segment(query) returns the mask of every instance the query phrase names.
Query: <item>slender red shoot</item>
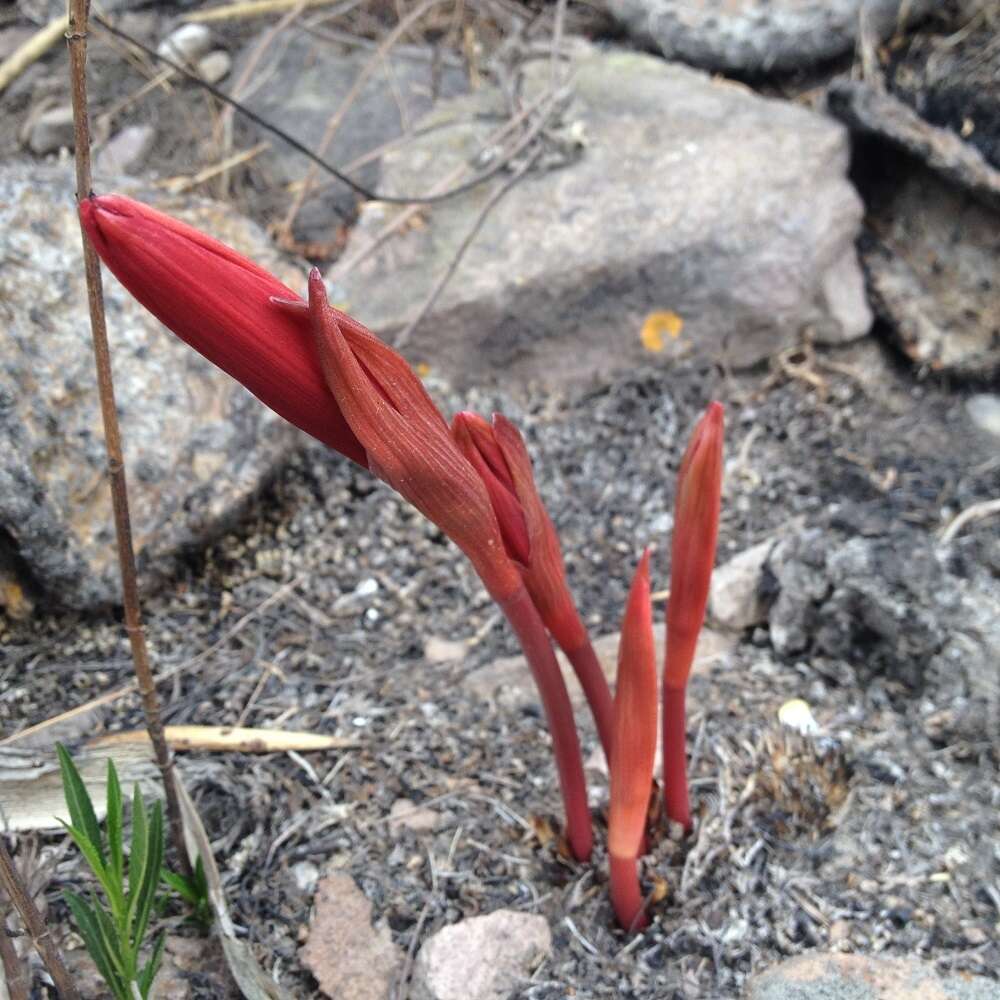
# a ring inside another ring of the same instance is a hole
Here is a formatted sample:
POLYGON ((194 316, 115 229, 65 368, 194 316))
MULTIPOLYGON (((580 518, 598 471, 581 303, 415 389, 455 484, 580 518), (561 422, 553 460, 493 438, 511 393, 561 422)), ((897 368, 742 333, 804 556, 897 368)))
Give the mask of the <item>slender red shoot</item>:
POLYGON ((649 920, 643 912, 642 894, 639 884, 637 858, 643 842, 651 788, 657 735, 657 683, 655 649, 650 598, 649 553, 647 549, 640 561, 632 585, 623 622, 619 652, 618 675, 614 704, 614 754, 610 762, 610 799, 608 845, 610 860, 610 888, 613 907, 621 927, 631 929, 645 927, 649 920))
POLYGON ((686 832, 692 828, 686 770, 685 690, 694 659, 699 632, 703 624, 716 552, 722 483, 723 406, 713 401, 696 427, 682 461, 678 477, 671 564, 670 596, 667 611, 667 634, 663 696, 663 767, 665 808, 668 818, 683 825, 686 832))

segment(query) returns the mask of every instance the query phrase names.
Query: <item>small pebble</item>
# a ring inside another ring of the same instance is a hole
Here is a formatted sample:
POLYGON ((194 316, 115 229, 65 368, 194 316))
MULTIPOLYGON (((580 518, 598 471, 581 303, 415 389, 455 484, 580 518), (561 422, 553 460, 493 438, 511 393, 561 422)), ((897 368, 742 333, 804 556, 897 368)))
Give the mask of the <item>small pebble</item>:
POLYGON ((211 47, 212 41, 211 32, 206 26, 199 24, 184 24, 175 30, 165 39, 161 42, 157 49, 158 54, 168 59, 182 63, 195 64, 199 58, 207 53, 211 47))
POLYGON ((217 84, 227 76, 231 68, 231 59, 227 52, 220 50, 215 50, 202 58, 197 62, 196 71, 202 79, 211 84, 217 84))

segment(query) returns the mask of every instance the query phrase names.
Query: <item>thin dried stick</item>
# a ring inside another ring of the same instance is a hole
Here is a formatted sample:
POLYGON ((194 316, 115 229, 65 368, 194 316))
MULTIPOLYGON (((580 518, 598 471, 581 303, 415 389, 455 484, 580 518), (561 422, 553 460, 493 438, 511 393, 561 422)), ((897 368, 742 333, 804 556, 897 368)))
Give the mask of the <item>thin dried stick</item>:
POLYGON ((431 290, 421 306, 417 314, 403 329, 395 339, 394 345, 395 349, 402 349, 408 341, 414 330, 424 319, 456 271, 465 253, 482 227, 493 208, 518 182, 524 175, 538 161, 542 150, 538 150, 532 157, 524 161, 512 174, 508 181, 497 188, 483 206, 475 221, 451 260, 448 267, 431 290))
MULTIPOLYGON (((116 408, 104 309, 102 284, 98 258, 81 226, 86 279, 93 345, 107 457, 123 595, 125 629, 129 638, 134 668, 155 758, 163 779, 169 826, 183 872, 191 874, 190 861, 185 845, 172 758, 164 737, 162 720, 143 630, 131 529, 124 459, 116 408)), ((86 49, 90 0, 71 0, 67 37, 69 52, 74 128, 77 200, 91 196, 90 140, 86 82, 86 49)))
MULTIPOLYGON (((0 913, 0 961, 3 967, 4 980, 9 1000, 30 1000, 30 975, 27 971, 27 963, 21 959, 8 930, 7 913, 0 913)), ((4 894, 0 893, 0 902, 4 894)))
MULTIPOLYGON (((366 63, 337 109, 328 121, 316 152, 318 156, 323 156, 350 108, 355 102, 374 72, 382 65, 391 49, 407 30, 435 6, 445 0, 425 0, 398 23, 382 42, 366 63)), ((280 227, 286 234, 290 232, 297 216, 315 181, 317 170, 316 164, 311 164, 280 227)))
POLYGON ((300 4, 304 7, 319 7, 335 2, 335 0, 245 0, 245 1, 210 8, 188 14, 182 19, 186 22, 205 23, 227 20, 239 20, 268 15, 294 7, 300 4))
MULTIPOLYGON (((61 997, 65 1000, 79 1000, 79 993, 62 960, 61 955, 40 913, 15 867, 4 838, 0 835, 0 884, 17 910, 61 997)), ((0 928, 0 933, 6 936, 5 928, 0 928)))

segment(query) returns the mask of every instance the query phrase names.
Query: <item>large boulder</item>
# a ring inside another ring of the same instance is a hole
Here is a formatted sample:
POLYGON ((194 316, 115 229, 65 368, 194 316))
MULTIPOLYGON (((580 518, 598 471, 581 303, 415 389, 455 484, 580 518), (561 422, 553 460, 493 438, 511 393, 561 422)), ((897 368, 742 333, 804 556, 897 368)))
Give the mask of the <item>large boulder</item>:
POLYGON ((609 11, 636 40, 659 51, 665 56, 711 70, 747 75, 805 69, 854 50, 862 23, 870 36, 881 40, 892 36, 905 16, 910 24, 934 7, 932 0, 912 0, 908 4, 895 0, 605 0, 609 11))
MULTIPOLYGON (((118 567, 78 226, 73 199, 74 183, 69 171, 14 164, 0 167, 0 310, 5 318, 4 346, 0 361, 0 566, 53 603, 82 608, 119 600, 118 567)), ((218 532, 263 484, 301 438, 298 432, 269 412, 244 389, 174 338, 109 275, 104 283, 118 409, 124 443, 134 539, 144 586, 153 585, 176 554, 218 532)), ((302 284, 302 271, 281 261, 256 226, 218 203, 161 197, 158 206, 230 243, 293 283, 302 284)))
MULTIPOLYGON (((571 382, 658 357, 668 358, 697 352, 732 366, 749 366, 809 335, 823 342, 841 342, 864 335, 871 322, 854 245, 863 206, 846 177, 848 150, 844 127, 797 105, 759 98, 745 88, 646 55, 579 45, 572 56, 572 100, 562 116, 561 145, 579 144, 556 168, 527 174, 494 206, 443 292, 409 339, 410 355, 464 382, 493 377, 571 382)), ((362 252, 402 209, 383 203, 366 205, 344 256, 331 271, 349 310, 393 342, 446 270, 504 175, 461 195, 432 205, 362 260, 362 252)), ((440 104, 412 144, 384 158, 382 188, 393 193, 425 191, 480 153, 483 143, 505 117, 501 94, 487 89, 440 104)), ((529 72, 524 95, 528 102, 549 85, 548 62, 529 72)))

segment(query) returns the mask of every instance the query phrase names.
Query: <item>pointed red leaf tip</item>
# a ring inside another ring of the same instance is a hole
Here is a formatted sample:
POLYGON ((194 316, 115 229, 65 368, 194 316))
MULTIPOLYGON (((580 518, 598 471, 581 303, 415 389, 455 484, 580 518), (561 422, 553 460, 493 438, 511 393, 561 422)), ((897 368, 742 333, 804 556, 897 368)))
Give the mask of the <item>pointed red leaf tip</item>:
POLYGON ((696 427, 681 463, 678 476, 672 549, 670 593, 667 615, 668 635, 664 684, 671 688, 685 687, 692 664, 697 637, 703 623, 716 551, 722 488, 724 413, 721 403, 712 402, 696 427))
POLYGON ((643 838, 650 798, 657 737, 657 683, 649 572, 649 552, 647 548, 640 560, 631 588, 623 621, 619 653, 618 676, 614 705, 614 749, 610 769, 610 798, 608 844, 611 866, 611 897, 620 924, 626 928, 645 926, 648 921, 642 911, 642 895, 638 883, 637 858, 643 838))
POLYGON ((277 307, 270 299, 302 300, 274 276, 230 248, 194 228, 127 197, 112 194, 87 198, 79 204, 81 224, 100 258, 132 296, 182 340, 242 384, 279 415, 360 465, 368 465, 364 449, 346 422, 324 380, 304 309, 298 312, 277 307))
POLYGON ((658 706, 657 697, 657 675, 652 616, 649 569, 649 552, 647 548, 640 560, 632 584, 623 621, 619 652, 617 683, 614 702, 615 716, 615 749, 610 768, 609 854, 627 858, 636 856, 642 840, 649 804, 657 737, 658 706))
POLYGON ((506 553, 498 522, 484 483, 454 441, 446 423, 418 377, 403 358, 368 331, 329 306, 321 274, 314 267, 309 277, 309 311, 321 366, 328 385, 350 427, 366 451, 371 470, 432 521, 466 553, 492 596, 501 602, 521 587, 520 575, 506 553))
POLYGON ((531 549, 525 515, 514 489, 514 484, 505 460, 496 444, 491 426, 477 414, 463 411, 455 415, 452 422, 452 435, 458 446, 482 479, 491 500, 508 556, 525 568, 531 563, 531 549))

